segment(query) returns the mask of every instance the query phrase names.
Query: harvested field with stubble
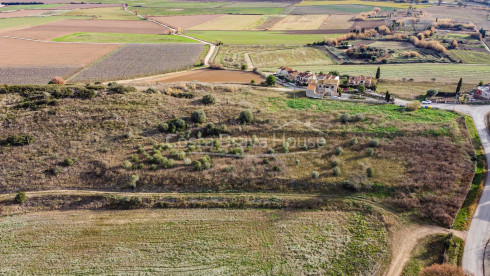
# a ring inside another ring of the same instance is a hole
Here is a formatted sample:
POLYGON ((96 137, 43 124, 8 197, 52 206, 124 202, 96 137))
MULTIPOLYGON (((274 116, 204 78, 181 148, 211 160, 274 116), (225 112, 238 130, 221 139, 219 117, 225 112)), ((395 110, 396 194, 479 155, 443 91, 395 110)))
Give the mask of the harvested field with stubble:
POLYGON ((0 66, 0 84, 47 84, 54 76, 59 76, 66 79, 74 74, 83 68, 76 66, 56 66, 28 67, 4 67, 0 66))
POLYGON ((40 25, 28 28, 7 32, 3 32, 0 34, 5 35, 44 40, 48 40, 80 32, 105 33, 118 33, 141 34, 168 34, 170 31, 154 23, 147 21, 141 21, 113 20, 105 20, 102 25, 100 21, 92 20, 61 20, 54 22, 40 25))
POLYGON ((8 18, 21 17, 25 17, 39 14, 47 11, 45 10, 16 10, 18 11, 6 12, 0 12, 0 18, 8 18))
POLYGON ((211 20, 216 19, 223 15, 217 14, 207 14, 205 15, 189 15, 171 16, 151 17, 151 19, 158 21, 175 28, 175 29, 180 28, 184 30, 188 29, 211 20))
MULTIPOLYGON (((265 80, 260 75, 250 72, 226 70, 200 69, 198 70, 193 70, 193 71, 171 74, 167 76, 151 78, 143 81, 146 83, 154 83, 156 82, 161 83, 184 82, 192 82, 196 81, 200 82, 217 83, 250 83, 253 79, 257 84, 265 80)), ((138 83, 141 81, 136 81, 133 83, 138 83)))
POLYGON ((322 25, 327 19, 329 15, 287 15, 278 22, 271 27, 270 30, 312 30, 319 29, 322 25))
POLYGON ((8 67, 35 66, 54 66, 79 65, 81 66, 89 64, 120 47, 120 45, 112 44, 70 44, 50 42, 41 42, 7 38, 0 37, 0 43, 2 46, 0 53, 1 67, 8 67))
POLYGON ((12 274, 158 274, 254 275, 273 274, 300 275, 306 273, 348 275, 368 275, 381 274, 388 261, 389 255, 388 233, 379 215, 352 210, 332 211, 231 210, 223 209, 169 209, 167 210, 92 211, 45 212, 0 218, 0 248, 4 256, 0 261, 1 273, 12 274))
POLYGON ((251 54, 252 61, 255 67, 261 68, 265 67, 278 66, 283 66, 285 63, 289 66, 303 65, 308 64, 325 64, 325 65, 333 63, 326 53, 320 49, 311 47, 298 47, 300 48, 287 49, 283 50, 263 51, 258 51, 251 54))
POLYGON ((258 26, 261 19, 262 19, 263 15, 222 15, 222 16, 212 19, 198 25, 188 28, 190 30, 247 30, 251 30, 258 26))
POLYGON ((108 56, 98 61, 90 67, 83 70, 69 80, 77 82, 104 81, 118 80, 160 74, 192 68, 196 64, 204 49, 204 44, 169 44, 127 44, 108 56))

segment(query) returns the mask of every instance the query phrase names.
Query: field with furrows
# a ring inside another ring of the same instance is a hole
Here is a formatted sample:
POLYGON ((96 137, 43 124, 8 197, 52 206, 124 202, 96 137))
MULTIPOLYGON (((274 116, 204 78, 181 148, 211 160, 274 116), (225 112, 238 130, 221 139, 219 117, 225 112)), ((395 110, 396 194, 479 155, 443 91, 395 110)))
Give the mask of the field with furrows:
POLYGON ((120 48, 115 52, 101 59, 91 66, 83 70, 72 78, 71 81, 79 82, 94 81, 105 81, 134 78, 143 76, 160 74, 168 72, 177 71, 191 68, 196 64, 204 48, 204 44, 129 44, 120 48))
POLYGON ((33 67, 0 67, 0 84, 47 84, 53 77, 58 76, 66 79, 74 74, 82 68, 78 66, 55 66, 33 67))

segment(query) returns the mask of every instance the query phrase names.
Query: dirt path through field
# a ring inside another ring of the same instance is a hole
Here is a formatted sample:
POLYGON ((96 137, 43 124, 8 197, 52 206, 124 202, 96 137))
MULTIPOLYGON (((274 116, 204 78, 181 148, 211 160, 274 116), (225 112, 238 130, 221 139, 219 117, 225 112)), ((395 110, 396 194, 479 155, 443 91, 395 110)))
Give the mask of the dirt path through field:
POLYGON ((245 60, 249 69, 253 69, 255 68, 252 61, 249 53, 245 53, 245 60))
POLYGON ((420 240, 427 236, 435 234, 445 234, 452 233, 456 236, 466 240, 466 232, 457 231, 435 226, 427 226, 416 226, 405 229, 396 233, 392 240, 392 256, 390 264, 383 275, 386 276, 396 276, 401 275, 404 267, 410 259, 413 250, 420 240))

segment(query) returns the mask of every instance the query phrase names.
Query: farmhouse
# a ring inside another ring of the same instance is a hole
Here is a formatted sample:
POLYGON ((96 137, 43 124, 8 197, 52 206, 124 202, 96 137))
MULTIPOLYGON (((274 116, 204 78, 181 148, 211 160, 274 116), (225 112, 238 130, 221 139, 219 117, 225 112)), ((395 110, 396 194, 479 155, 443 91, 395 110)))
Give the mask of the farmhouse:
POLYGON ((476 91, 475 92, 475 97, 478 98, 488 100, 490 99, 490 83, 486 84, 487 85, 477 87, 476 91))
POLYGON ((317 75, 312 77, 309 81, 306 91, 306 96, 312 98, 323 98, 326 96, 338 96, 338 88, 340 80, 339 76, 329 75, 317 75))
POLYGON ((307 86, 310 82, 310 80, 315 76, 309 71, 305 71, 307 72, 301 72, 297 74, 296 79, 296 84, 302 86, 307 86))
POLYGON ((291 71, 292 72, 294 71, 289 67, 283 66, 279 68, 278 67, 277 75, 283 76, 285 77, 289 75, 291 71))
POLYGON ((375 84, 373 78, 369 76, 365 76, 361 75, 362 76, 350 76, 349 79, 349 85, 352 86, 364 85, 367 87, 371 87, 375 84))

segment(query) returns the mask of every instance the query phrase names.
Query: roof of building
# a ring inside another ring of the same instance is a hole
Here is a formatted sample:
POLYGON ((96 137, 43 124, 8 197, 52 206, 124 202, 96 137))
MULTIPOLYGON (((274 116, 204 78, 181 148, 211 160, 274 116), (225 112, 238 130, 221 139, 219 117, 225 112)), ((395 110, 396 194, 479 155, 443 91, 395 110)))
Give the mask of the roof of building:
POLYGON ((311 90, 316 91, 316 85, 315 84, 311 84, 311 83, 307 86, 307 90, 311 90))
POLYGON ((359 75, 361 76, 350 76, 349 80, 358 81, 363 81, 372 80, 373 78, 369 76, 359 75))

